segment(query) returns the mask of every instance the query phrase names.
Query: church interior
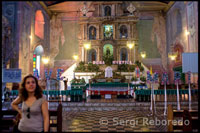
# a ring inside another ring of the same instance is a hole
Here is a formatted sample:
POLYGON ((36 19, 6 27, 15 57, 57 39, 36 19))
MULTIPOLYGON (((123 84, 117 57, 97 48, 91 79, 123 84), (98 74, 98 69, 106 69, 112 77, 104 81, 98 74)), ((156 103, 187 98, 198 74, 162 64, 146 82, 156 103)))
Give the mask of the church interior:
MULTIPOLYGON (((39 83, 43 90, 43 94, 47 96, 49 103, 49 109, 56 109, 58 105, 62 105, 62 113, 61 127, 57 126, 57 131, 70 132, 87 132, 96 131, 100 132, 119 131, 145 131, 150 132, 157 131, 161 132, 176 131, 198 131, 198 125, 194 124, 198 121, 198 1, 2 1, 2 80, 1 103, 2 109, 11 109, 10 104, 14 98, 16 98, 23 78, 29 74, 33 75, 38 79, 39 83), (182 125, 166 124, 152 125, 147 122, 144 126, 144 118, 151 120, 157 119, 162 121, 175 119, 177 114, 182 121, 182 125), (189 125, 184 123, 185 117, 184 111, 187 111, 190 117, 189 125)), ((56 121, 58 126, 59 119, 56 121)), ((54 131, 53 127, 50 131, 54 131)))

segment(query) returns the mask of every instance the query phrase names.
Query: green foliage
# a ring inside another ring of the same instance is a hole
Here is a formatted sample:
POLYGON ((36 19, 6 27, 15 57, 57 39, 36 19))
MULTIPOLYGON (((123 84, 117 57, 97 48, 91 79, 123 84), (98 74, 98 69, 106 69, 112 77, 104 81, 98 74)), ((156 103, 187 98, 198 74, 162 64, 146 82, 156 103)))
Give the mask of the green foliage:
POLYGON ((126 80, 125 76, 122 76, 121 78, 121 82, 125 82, 126 80))
POLYGON ((135 61, 136 66, 138 66, 140 70, 140 72, 143 72, 144 71, 144 67, 142 66, 141 62, 137 60, 138 61, 135 61))
POLYGON ((85 84, 86 83, 84 78, 83 77, 80 81, 80 83, 85 84))
POLYGON ((137 81, 138 80, 137 77, 133 77, 132 76, 131 81, 137 81))
POLYGON ((137 67, 141 66, 141 62, 137 60, 138 61, 135 61, 136 66, 139 66, 137 67))
POLYGON ((108 55, 103 55, 103 60, 105 63, 105 64, 109 66, 112 65, 112 62, 114 59, 113 55, 107 54, 108 55))
POLYGON ((144 67, 142 66, 139 67, 141 73, 142 72, 144 71, 144 67))
POLYGON ((76 83, 76 79, 72 79, 70 82, 72 83, 76 83))
POLYGON ((142 76, 140 78, 141 81, 145 82, 146 81, 146 77, 142 76))
POLYGON ((93 79, 100 79, 105 78, 105 72, 101 72, 100 74, 96 75, 95 75, 93 79))
POLYGON ((113 79, 118 79, 122 78, 122 75, 119 74, 113 71, 113 79))
POLYGON ((79 62, 79 65, 75 68, 75 72, 82 72, 86 71, 86 67, 84 62, 83 61, 79 62))
POLYGON ((118 71, 123 72, 128 72, 128 66, 129 68, 128 64, 119 64, 118 67, 118 71))
POLYGON ((80 61, 79 64, 81 66, 83 66, 85 64, 84 61, 80 61))
POLYGON ((134 72, 135 70, 135 65, 129 65, 129 70, 130 72, 134 72))
POLYGON ((89 63, 87 68, 89 72, 98 72, 99 70, 99 66, 96 64, 89 63))

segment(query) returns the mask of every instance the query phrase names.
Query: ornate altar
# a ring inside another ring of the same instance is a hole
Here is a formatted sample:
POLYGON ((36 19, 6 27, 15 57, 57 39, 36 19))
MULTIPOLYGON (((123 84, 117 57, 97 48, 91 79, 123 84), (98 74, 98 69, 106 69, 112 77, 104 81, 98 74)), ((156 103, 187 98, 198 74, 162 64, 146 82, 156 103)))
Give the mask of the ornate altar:
MULTIPOLYGON (((81 61, 88 62, 99 61, 103 61, 103 55, 104 55, 109 51, 111 55, 114 59, 116 61, 132 61, 133 63, 133 55, 137 55, 138 49, 137 50, 138 35, 136 27, 136 24, 138 20, 137 14, 135 6, 131 4, 125 9, 121 8, 121 6, 122 2, 116 2, 112 1, 114 2, 101 2, 93 3, 95 8, 93 9, 95 9, 91 16, 89 17, 86 15, 81 17, 79 21, 80 26, 79 41, 79 55, 81 61), (129 41, 130 40, 134 41, 135 45, 137 46, 132 49, 127 48, 127 41, 129 41), (91 49, 85 49, 84 47, 84 43, 90 41, 91 45, 91 49), (127 12, 127 9, 130 13, 126 14, 122 12, 127 12), (134 48, 134 53, 133 51, 134 48)), ((138 60, 138 57, 134 57, 135 60, 138 60)))

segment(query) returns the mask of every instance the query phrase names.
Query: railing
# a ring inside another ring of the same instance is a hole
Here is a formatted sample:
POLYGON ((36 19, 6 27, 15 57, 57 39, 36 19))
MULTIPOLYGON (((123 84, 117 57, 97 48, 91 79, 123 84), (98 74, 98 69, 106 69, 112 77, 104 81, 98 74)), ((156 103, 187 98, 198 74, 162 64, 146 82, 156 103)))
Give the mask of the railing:
MULTIPOLYGON (((81 101, 83 97, 81 96, 85 95, 85 93, 82 88, 76 88, 78 89, 66 90, 60 90, 62 91, 56 90, 49 90, 49 100, 57 100, 68 101, 70 100, 66 100, 70 97, 71 100, 69 101, 81 101)), ((136 101, 150 101, 151 90, 136 90, 135 93, 136 97, 136 101)), ((171 90, 167 90, 167 101, 176 101, 177 99, 177 90, 175 90, 169 89, 171 90)), ((164 101, 164 90, 154 90, 155 97, 156 101, 164 101)), ((180 98, 180 102, 183 101, 188 101, 188 90, 182 89, 179 90, 180 98)), ((198 101, 198 90, 196 89, 192 89, 191 91, 192 101, 198 101)), ((9 101, 11 101, 15 99, 18 95, 18 90, 12 90, 10 95, 9 97, 9 101)), ((47 96, 47 91, 45 90, 43 90, 43 94, 47 96)))
MULTIPOLYGON (((148 90, 136 90, 135 93, 136 97, 136 101, 150 101, 151 90, 150 89, 148 90)), ((177 90, 173 89, 169 89, 168 91, 167 89, 167 101, 176 101, 177 99, 177 90)), ((180 103, 182 101, 188 101, 188 90, 184 89, 180 89, 179 92, 180 103)), ((155 98, 156 101, 164 101, 164 90, 154 90, 155 98)), ((191 90, 192 101, 198 101, 198 90, 196 89, 192 89, 194 90, 191 90)))
MULTIPOLYGON (((69 101, 66 99, 70 97, 70 101, 81 101, 82 99, 83 92, 82 89, 75 89, 73 90, 60 90, 62 91, 56 90, 50 90, 48 91, 49 95, 49 99, 50 101, 54 100, 56 101, 60 100, 65 101, 69 101)), ((18 95, 18 90, 12 90, 8 101, 13 101, 18 95)), ((43 94, 47 96, 47 91, 45 90, 43 90, 43 94)))

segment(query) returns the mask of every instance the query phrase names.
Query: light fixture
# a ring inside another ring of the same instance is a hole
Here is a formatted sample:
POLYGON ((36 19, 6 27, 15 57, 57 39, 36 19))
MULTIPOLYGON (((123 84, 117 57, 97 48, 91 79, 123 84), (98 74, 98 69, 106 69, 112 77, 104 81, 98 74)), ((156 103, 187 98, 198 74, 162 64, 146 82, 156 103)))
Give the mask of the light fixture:
POLYGON ((78 55, 74 55, 73 57, 75 61, 76 60, 77 62, 78 58, 78 55))
POLYGON ((32 39, 32 36, 30 34, 29 38, 32 39))
POLYGON ((177 52, 170 52, 169 51, 168 56, 171 60, 175 60, 177 56, 177 52))
POLYGON ((43 57, 42 60, 44 64, 48 64, 49 62, 49 58, 47 57, 43 57))
POLYGON ((146 57, 146 53, 147 52, 143 51, 141 52, 140 53, 142 58, 145 58, 146 57))
POLYGON ((127 48, 128 46, 130 50, 131 49, 134 47, 134 42, 132 41, 127 41, 127 48))
POLYGON ((84 48, 87 50, 91 48, 91 42, 90 41, 86 41, 85 43, 84 41, 84 48))
POLYGON ((185 33, 186 36, 190 34, 190 32, 186 30, 185 33))

